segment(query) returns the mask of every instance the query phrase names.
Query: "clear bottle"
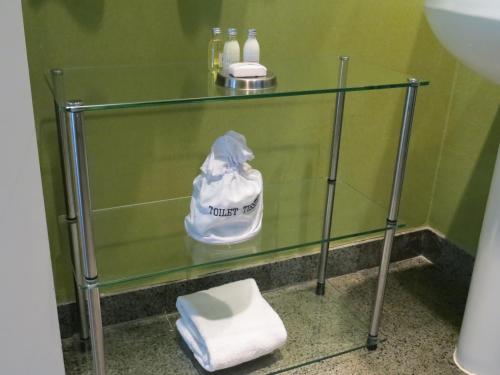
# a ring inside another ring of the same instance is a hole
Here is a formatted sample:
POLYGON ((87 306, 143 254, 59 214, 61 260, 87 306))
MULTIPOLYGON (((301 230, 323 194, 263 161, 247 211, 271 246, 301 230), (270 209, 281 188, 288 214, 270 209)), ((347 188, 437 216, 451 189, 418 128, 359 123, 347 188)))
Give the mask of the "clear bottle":
POLYGON ((234 28, 228 28, 228 38, 224 44, 222 61, 223 71, 227 72, 229 67, 231 64, 240 62, 240 47, 237 38, 237 30, 234 28))
POLYGON ((217 27, 212 28, 212 33, 208 48, 208 70, 212 73, 217 73, 221 69, 222 65, 222 60, 223 42, 221 32, 221 28, 217 27))
POLYGON ((254 62, 258 63, 260 58, 260 47, 256 37, 256 29, 253 28, 248 30, 248 37, 244 45, 243 54, 243 62, 254 62))

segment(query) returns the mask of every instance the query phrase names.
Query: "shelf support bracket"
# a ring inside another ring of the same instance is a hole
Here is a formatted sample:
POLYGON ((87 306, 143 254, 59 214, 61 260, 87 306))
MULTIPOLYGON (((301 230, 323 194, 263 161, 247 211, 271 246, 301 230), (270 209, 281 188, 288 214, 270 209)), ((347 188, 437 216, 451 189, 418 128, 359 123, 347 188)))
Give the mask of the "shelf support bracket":
MULTIPOLYGON (((345 91, 342 90, 336 93, 336 104, 334 118, 333 130, 331 146, 331 153, 329 175, 327 182, 327 195, 324 213, 322 238, 319 264, 318 269, 318 277, 316 291, 316 295, 325 295, 325 290, 326 274, 328 255, 330 244, 331 232, 335 194, 337 175, 343 119, 345 96, 345 91)), ((338 86, 340 89, 345 88, 347 77, 349 57, 345 56, 340 56, 339 72, 338 77, 338 86)))
POLYGON ((69 147, 69 140, 67 130, 65 123, 65 111, 63 106, 64 98, 63 71, 59 69, 53 69, 51 72, 54 94, 54 102, 55 114, 58 132, 58 137, 64 183, 64 188, 66 208, 66 220, 69 230, 71 256, 74 272, 74 287, 79 320, 79 334, 81 349, 84 350, 88 347, 89 333, 89 324, 87 316, 86 303, 84 292, 81 287, 83 283, 83 278, 77 226, 76 213, 69 147))
POLYGON ((105 375, 105 368, 104 345, 99 289, 95 286, 98 278, 91 219, 91 201, 87 161, 85 141, 84 114, 82 107, 83 103, 78 100, 67 102, 65 107, 67 129, 69 141, 73 178, 73 186, 75 201, 78 235, 83 267, 83 282, 86 294, 94 372, 97 375, 105 375))
POLYGON ((407 88, 405 101, 397 156, 394 171, 392 190, 388 215, 378 276, 378 281, 371 323, 367 341, 367 350, 376 350, 378 343, 378 334, 382 311, 388 271, 395 233, 397 228, 398 215, 407 158, 411 131, 414 115, 417 93, 420 82, 416 79, 412 78, 408 80, 409 84, 407 88))

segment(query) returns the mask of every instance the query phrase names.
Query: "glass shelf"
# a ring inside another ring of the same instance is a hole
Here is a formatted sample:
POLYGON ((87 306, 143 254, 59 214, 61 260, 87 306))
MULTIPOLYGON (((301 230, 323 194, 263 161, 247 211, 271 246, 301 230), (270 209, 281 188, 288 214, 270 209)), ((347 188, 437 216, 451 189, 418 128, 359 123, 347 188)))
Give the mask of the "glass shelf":
MULTIPOLYGON (((326 195, 326 179, 313 179, 304 181, 264 186, 264 213, 262 229, 258 236, 246 242, 235 245, 207 245, 188 238, 184 228, 184 218, 189 211, 190 197, 183 197, 133 205, 95 210, 92 215, 99 280, 95 286, 105 287, 152 279, 162 282, 178 272, 214 272, 227 262, 237 261, 240 266, 243 260, 269 256, 274 260, 278 254, 293 255, 294 250, 307 248, 316 249, 321 242, 321 238, 324 204, 322 199, 317 198, 326 195)), ((375 203, 366 196, 345 183, 338 182, 331 240, 336 241, 384 231, 387 210, 375 203)))
MULTIPOLYGON (((66 101, 78 99, 84 102, 80 108, 88 111, 127 108, 137 108, 172 104, 243 99, 250 99, 331 93, 342 91, 357 91, 407 87, 409 75, 392 71, 379 66, 354 60, 350 60, 346 87, 342 88, 338 87, 338 57, 315 57, 303 60, 275 61, 266 61, 262 62, 277 76, 278 83, 275 88, 250 92, 222 88, 215 85, 214 78, 207 70, 206 64, 193 62, 175 63, 158 66, 118 66, 59 69, 59 75, 47 73, 46 77, 52 92, 60 106, 65 106, 66 101)), ((421 85, 428 85, 429 81, 421 80, 421 85)))
MULTIPOLYGON (((314 282, 263 293, 265 298, 281 318, 288 332, 288 341, 284 346, 273 353, 238 366, 216 372, 219 375, 264 375, 281 373, 353 351, 365 348, 370 308, 364 308, 364 303, 345 304, 348 297, 339 285, 344 286, 345 282, 338 280, 327 287, 325 296, 318 298, 314 292, 314 282)), ((107 370, 114 374, 208 374, 199 365, 175 329, 175 322, 179 317, 177 313, 170 313, 104 327, 104 332, 107 370)), ((62 342, 67 374, 92 375, 92 362, 90 353, 82 353, 69 338, 62 342)), ((386 340, 381 336, 381 342, 386 340)))

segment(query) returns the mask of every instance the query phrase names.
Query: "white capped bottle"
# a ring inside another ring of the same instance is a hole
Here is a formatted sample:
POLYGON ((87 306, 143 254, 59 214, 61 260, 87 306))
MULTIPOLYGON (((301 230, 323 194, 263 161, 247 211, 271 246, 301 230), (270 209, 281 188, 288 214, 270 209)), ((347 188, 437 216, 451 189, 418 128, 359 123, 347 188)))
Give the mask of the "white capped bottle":
POLYGON ((212 30, 211 41, 210 39, 208 50, 208 70, 213 73, 217 72, 221 69, 222 65, 222 60, 223 42, 221 34, 221 29, 218 27, 214 27, 212 30))
POLYGON ((237 38, 237 30, 234 28, 228 28, 228 38, 225 43, 223 50, 223 71, 227 72, 228 68, 231 64, 240 62, 240 47, 237 38))
POLYGON ((256 29, 248 29, 248 37, 244 45, 243 54, 243 62, 253 62, 258 63, 260 58, 260 47, 256 37, 256 29))

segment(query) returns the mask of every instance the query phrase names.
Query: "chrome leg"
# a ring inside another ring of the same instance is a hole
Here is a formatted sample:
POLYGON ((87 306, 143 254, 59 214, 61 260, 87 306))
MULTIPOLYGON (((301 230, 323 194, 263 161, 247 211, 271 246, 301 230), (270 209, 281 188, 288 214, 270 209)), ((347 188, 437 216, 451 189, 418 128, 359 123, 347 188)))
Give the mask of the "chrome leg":
POLYGON ((104 341, 102 323, 99 288, 87 288, 86 290, 88 305, 91 336, 91 340, 93 359, 94 371, 96 375, 105 375, 106 371, 105 364, 104 345, 104 341))
POLYGON ((79 319, 80 330, 79 335, 83 349, 87 346, 86 343, 89 338, 89 324, 87 314, 85 296, 84 292, 81 287, 83 281, 80 252, 78 240, 78 231, 76 221, 76 215, 71 166, 71 162, 69 152, 69 141, 65 123, 65 111, 61 104, 64 97, 63 86, 63 70, 55 69, 51 71, 52 76, 55 100, 54 100, 56 120, 57 124, 64 182, 65 186, 66 218, 66 222, 69 223, 69 230, 71 255, 74 271, 74 286, 79 319))
POLYGON ((74 275, 74 280, 76 303, 78 312, 79 322, 80 323, 79 328, 80 347, 82 351, 88 350, 90 337, 89 332, 89 324, 86 296, 85 290, 81 287, 84 285, 84 281, 81 269, 80 250, 78 238, 78 228, 75 217, 69 224, 73 262, 75 270, 74 275))
POLYGON ((95 285, 98 277, 91 221, 91 202, 86 152, 83 111, 81 110, 82 102, 78 101, 67 102, 65 110, 69 136, 73 176, 73 188, 75 192, 76 213, 80 248, 83 266, 83 272, 84 286, 86 287, 87 303, 90 327, 90 334, 94 368, 95 375, 105 375, 104 345, 101 315, 99 290, 95 285))
POLYGON ((396 231, 400 199, 402 190, 404 176, 414 112, 419 81, 415 79, 409 79, 409 85, 407 89, 398 150, 394 173, 391 197, 386 229, 384 240, 382 253, 378 276, 378 282, 372 318, 366 347, 370 350, 376 350, 378 342, 378 334, 382 311, 388 270, 391 254, 394 237, 396 231))
MULTIPOLYGON (((330 242, 330 237, 334 204, 336 182, 339 156, 341 135, 345 98, 345 91, 337 92, 334 122, 333 136, 331 147, 331 155, 329 176, 327 182, 327 195, 324 215, 321 247, 316 294, 321 295, 325 295, 325 285, 327 261, 330 242)), ((340 56, 338 87, 345 87, 347 76, 349 57, 340 56)))

